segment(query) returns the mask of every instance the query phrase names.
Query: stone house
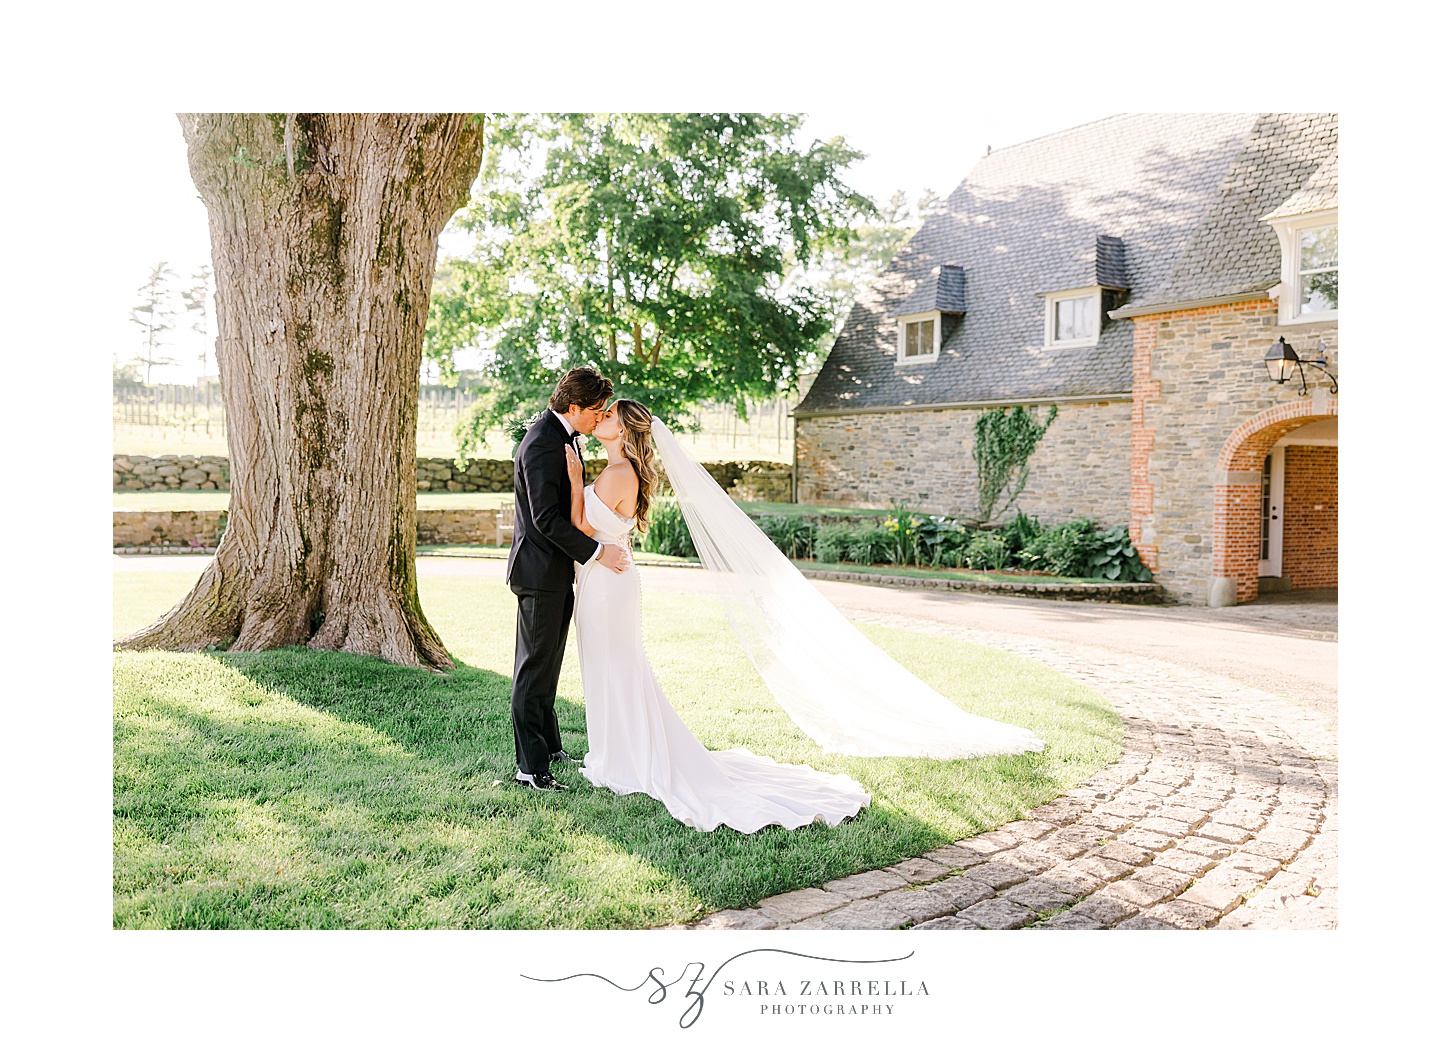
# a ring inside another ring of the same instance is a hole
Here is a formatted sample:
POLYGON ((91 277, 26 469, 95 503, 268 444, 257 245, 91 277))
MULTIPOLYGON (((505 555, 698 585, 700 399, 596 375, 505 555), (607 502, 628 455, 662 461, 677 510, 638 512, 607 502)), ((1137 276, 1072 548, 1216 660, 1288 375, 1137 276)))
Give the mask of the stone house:
POLYGON ((1013 405, 1060 411, 1030 461, 1030 477, 1017 506, 1049 525, 1086 514, 1109 526, 1126 523, 1144 562, 1176 602, 1223 605, 1252 600, 1263 590, 1337 585, 1337 399, 1330 386, 1338 370, 1337 119, 1333 114, 1122 114, 988 153, 855 304, 818 376, 796 409, 796 497, 800 502, 883 507, 903 500, 923 511, 967 516, 975 512, 974 424, 982 411, 1013 405), (1308 364, 1271 368, 1265 357, 1286 345, 1308 364))

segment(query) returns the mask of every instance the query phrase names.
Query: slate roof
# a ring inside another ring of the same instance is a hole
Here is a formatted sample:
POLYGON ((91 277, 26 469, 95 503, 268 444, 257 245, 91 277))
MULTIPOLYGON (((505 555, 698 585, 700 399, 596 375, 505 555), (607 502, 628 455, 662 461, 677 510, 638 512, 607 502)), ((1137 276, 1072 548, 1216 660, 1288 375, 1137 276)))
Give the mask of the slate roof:
POLYGON ((1264 219, 1298 216, 1336 208, 1338 204, 1338 156, 1332 153, 1310 176, 1302 187, 1271 213, 1266 215, 1264 219))
POLYGON ((1334 114, 1262 114, 1223 181, 1219 196, 1200 219, 1193 240, 1187 245, 1169 278, 1150 296, 1132 303, 1137 306, 1234 295, 1270 288, 1281 280, 1281 258, 1278 237, 1264 218, 1304 190, 1308 209, 1295 208, 1300 214, 1323 208, 1314 201, 1334 192, 1339 124, 1334 114), (1332 165, 1319 179, 1315 177, 1328 162, 1332 165))
POLYGON ((1279 280, 1278 240, 1263 217, 1311 182, 1311 175, 1336 155, 1334 115, 1161 113, 1118 115, 989 153, 857 300, 798 412, 1128 394, 1131 386, 1132 320, 1106 320, 1096 347, 1044 350, 1044 292, 1126 282, 1115 304, 1123 308, 1261 290, 1279 280), (897 367, 895 315, 916 311, 950 264, 963 268, 963 318, 945 339, 937 362, 897 367))

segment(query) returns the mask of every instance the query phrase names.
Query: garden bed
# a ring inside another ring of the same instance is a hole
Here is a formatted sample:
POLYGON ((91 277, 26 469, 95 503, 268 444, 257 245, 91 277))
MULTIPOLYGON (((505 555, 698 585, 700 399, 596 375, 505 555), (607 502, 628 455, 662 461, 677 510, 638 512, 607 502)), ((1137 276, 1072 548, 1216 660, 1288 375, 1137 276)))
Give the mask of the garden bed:
MULTIPOLYGON (((793 564, 811 579, 874 584, 897 587, 1027 596, 1063 600, 1075 600, 1141 604, 1160 603, 1163 590, 1155 583, 1120 583, 1095 579, 1001 572, 844 564, 826 565, 812 560, 792 560, 793 564)), ((509 552, 508 546, 466 545, 419 545, 418 556, 505 560, 509 552)), ((698 559, 651 553, 636 549, 632 554, 638 565, 690 568, 702 568, 698 559)))
POLYGON ((1162 602, 1162 590, 1157 583, 1121 583, 1102 580, 1043 576, 1027 579, 1007 573, 971 573, 945 569, 938 570, 846 565, 826 565, 816 562, 793 562, 811 579, 864 583, 895 587, 962 591, 984 594, 1029 596, 1048 599, 1143 604, 1156 604, 1162 602))

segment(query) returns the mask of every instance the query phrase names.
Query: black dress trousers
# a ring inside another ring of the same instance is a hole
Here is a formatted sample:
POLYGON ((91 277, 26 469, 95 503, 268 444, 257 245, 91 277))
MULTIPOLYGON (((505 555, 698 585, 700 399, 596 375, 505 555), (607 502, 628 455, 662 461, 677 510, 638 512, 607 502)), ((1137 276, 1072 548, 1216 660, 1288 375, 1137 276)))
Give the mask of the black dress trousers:
POLYGON ((511 588, 518 599, 514 680, 511 697, 511 707, 516 745, 516 759, 521 771, 535 775, 550 772, 549 754, 563 748, 555 707, 556 691, 567 641, 574 600, 573 588, 560 591, 535 589, 513 584, 511 588))

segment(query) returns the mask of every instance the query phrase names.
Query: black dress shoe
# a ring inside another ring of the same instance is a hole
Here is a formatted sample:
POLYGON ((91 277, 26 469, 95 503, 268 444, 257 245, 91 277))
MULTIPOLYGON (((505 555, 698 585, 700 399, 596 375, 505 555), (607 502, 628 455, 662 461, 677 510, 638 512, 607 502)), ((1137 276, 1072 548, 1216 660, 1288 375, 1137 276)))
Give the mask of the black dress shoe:
POLYGON ((562 750, 551 753, 549 756, 550 761, 555 763, 570 764, 576 764, 581 763, 578 759, 574 758, 565 751, 562 750))
POLYGON ((552 774, 544 773, 530 775, 518 770, 514 779, 520 784, 538 790, 567 790, 566 786, 558 781, 552 774))

